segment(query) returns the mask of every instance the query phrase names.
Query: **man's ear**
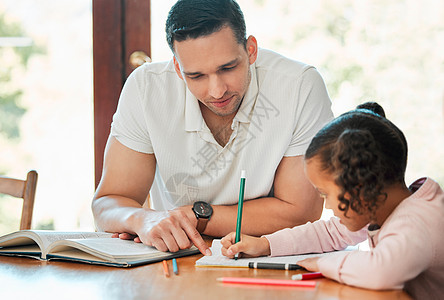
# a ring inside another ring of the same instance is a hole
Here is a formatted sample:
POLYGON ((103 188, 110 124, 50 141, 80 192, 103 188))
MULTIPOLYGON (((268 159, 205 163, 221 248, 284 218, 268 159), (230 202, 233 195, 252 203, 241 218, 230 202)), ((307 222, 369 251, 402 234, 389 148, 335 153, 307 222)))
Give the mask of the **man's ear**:
POLYGON ((180 69, 180 65, 175 56, 173 56, 173 61, 175 69, 176 72, 180 79, 181 78, 183 80, 184 80, 180 69))
POLYGON ((248 55, 249 57, 249 61, 250 65, 254 63, 256 61, 258 52, 258 47, 256 38, 254 36, 250 35, 247 40, 246 46, 248 55))

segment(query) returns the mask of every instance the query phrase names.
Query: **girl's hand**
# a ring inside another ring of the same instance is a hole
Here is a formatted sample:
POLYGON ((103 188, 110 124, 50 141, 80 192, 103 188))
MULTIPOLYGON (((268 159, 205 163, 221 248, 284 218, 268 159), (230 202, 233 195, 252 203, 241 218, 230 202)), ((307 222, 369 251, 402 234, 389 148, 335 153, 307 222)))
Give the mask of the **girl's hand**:
POLYGON ((310 271, 314 272, 318 272, 320 271, 317 263, 319 259, 319 257, 311 257, 313 258, 308 258, 300 261, 296 263, 299 265, 310 271))
POLYGON ((223 255, 233 259, 236 253, 242 253, 242 257, 250 257, 265 256, 270 255, 270 246, 268 240, 264 237, 259 238, 241 234, 241 241, 235 244, 235 232, 233 232, 221 239, 222 248, 221 251, 223 255))

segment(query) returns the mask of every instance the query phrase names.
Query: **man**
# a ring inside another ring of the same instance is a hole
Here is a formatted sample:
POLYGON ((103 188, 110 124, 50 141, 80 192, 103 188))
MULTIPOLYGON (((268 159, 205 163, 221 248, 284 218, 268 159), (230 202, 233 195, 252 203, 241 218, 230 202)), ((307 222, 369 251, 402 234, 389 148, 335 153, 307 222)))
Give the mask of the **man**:
POLYGON ((327 122, 332 119, 331 104, 322 78, 313 67, 291 60, 270 51, 259 49, 255 37, 247 37, 243 15, 237 3, 232 0, 180 0, 171 8, 166 25, 167 40, 174 56, 170 62, 146 64, 135 70, 128 79, 122 91, 105 152, 103 174, 92 204, 97 227, 101 230, 119 233, 120 238, 132 238, 163 251, 176 251, 196 245, 203 254, 211 254, 200 234, 220 237, 235 229, 240 177, 241 171, 245 170, 247 175, 242 225, 242 232, 253 235, 261 235, 319 219, 323 203, 304 175, 302 156, 312 137, 327 122), (153 209, 142 207, 150 191, 153 209))

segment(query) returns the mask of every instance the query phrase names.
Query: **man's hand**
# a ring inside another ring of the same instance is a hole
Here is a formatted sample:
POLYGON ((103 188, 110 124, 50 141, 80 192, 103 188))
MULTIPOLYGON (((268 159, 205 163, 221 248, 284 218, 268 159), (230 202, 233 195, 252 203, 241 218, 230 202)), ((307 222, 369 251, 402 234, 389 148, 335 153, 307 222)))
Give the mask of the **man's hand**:
POLYGON ((181 209, 169 211, 150 211, 144 210, 140 212, 136 218, 141 225, 137 226, 136 235, 125 233, 117 233, 112 236, 124 239, 132 239, 136 242, 141 242, 149 246, 154 247, 160 251, 165 251, 176 252, 182 249, 189 249, 193 244, 205 255, 211 255, 211 251, 197 230, 194 224, 190 220, 189 216, 181 209))
POLYGON ((223 255, 233 259, 236 254, 241 253, 241 257, 249 257, 266 256, 270 254, 270 248, 268 240, 264 237, 257 238, 247 235, 241 234, 241 241, 235 244, 235 232, 231 232, 221 240, 222 247, 221 251, 223 255))

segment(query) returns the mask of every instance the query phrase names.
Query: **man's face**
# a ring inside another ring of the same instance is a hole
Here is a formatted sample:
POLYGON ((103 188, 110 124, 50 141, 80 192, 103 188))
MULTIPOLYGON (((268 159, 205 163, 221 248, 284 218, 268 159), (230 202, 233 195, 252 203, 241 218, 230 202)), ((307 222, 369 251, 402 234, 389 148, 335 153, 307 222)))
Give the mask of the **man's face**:
POLYGON ((175 54, 174 61, 177 74, 186 82, 188 88, 195 97, 212 112, 218 116, 234 116, 239 108, 243 98, 247 90, 251 77, 249 66, 256 60, 257 52, 257 44, 255 38, 250 36, 247 41, 247 51, 243 45, 238 44, 230 27, 226 26, 219 31, 206 36, 174 43, 175 54))

